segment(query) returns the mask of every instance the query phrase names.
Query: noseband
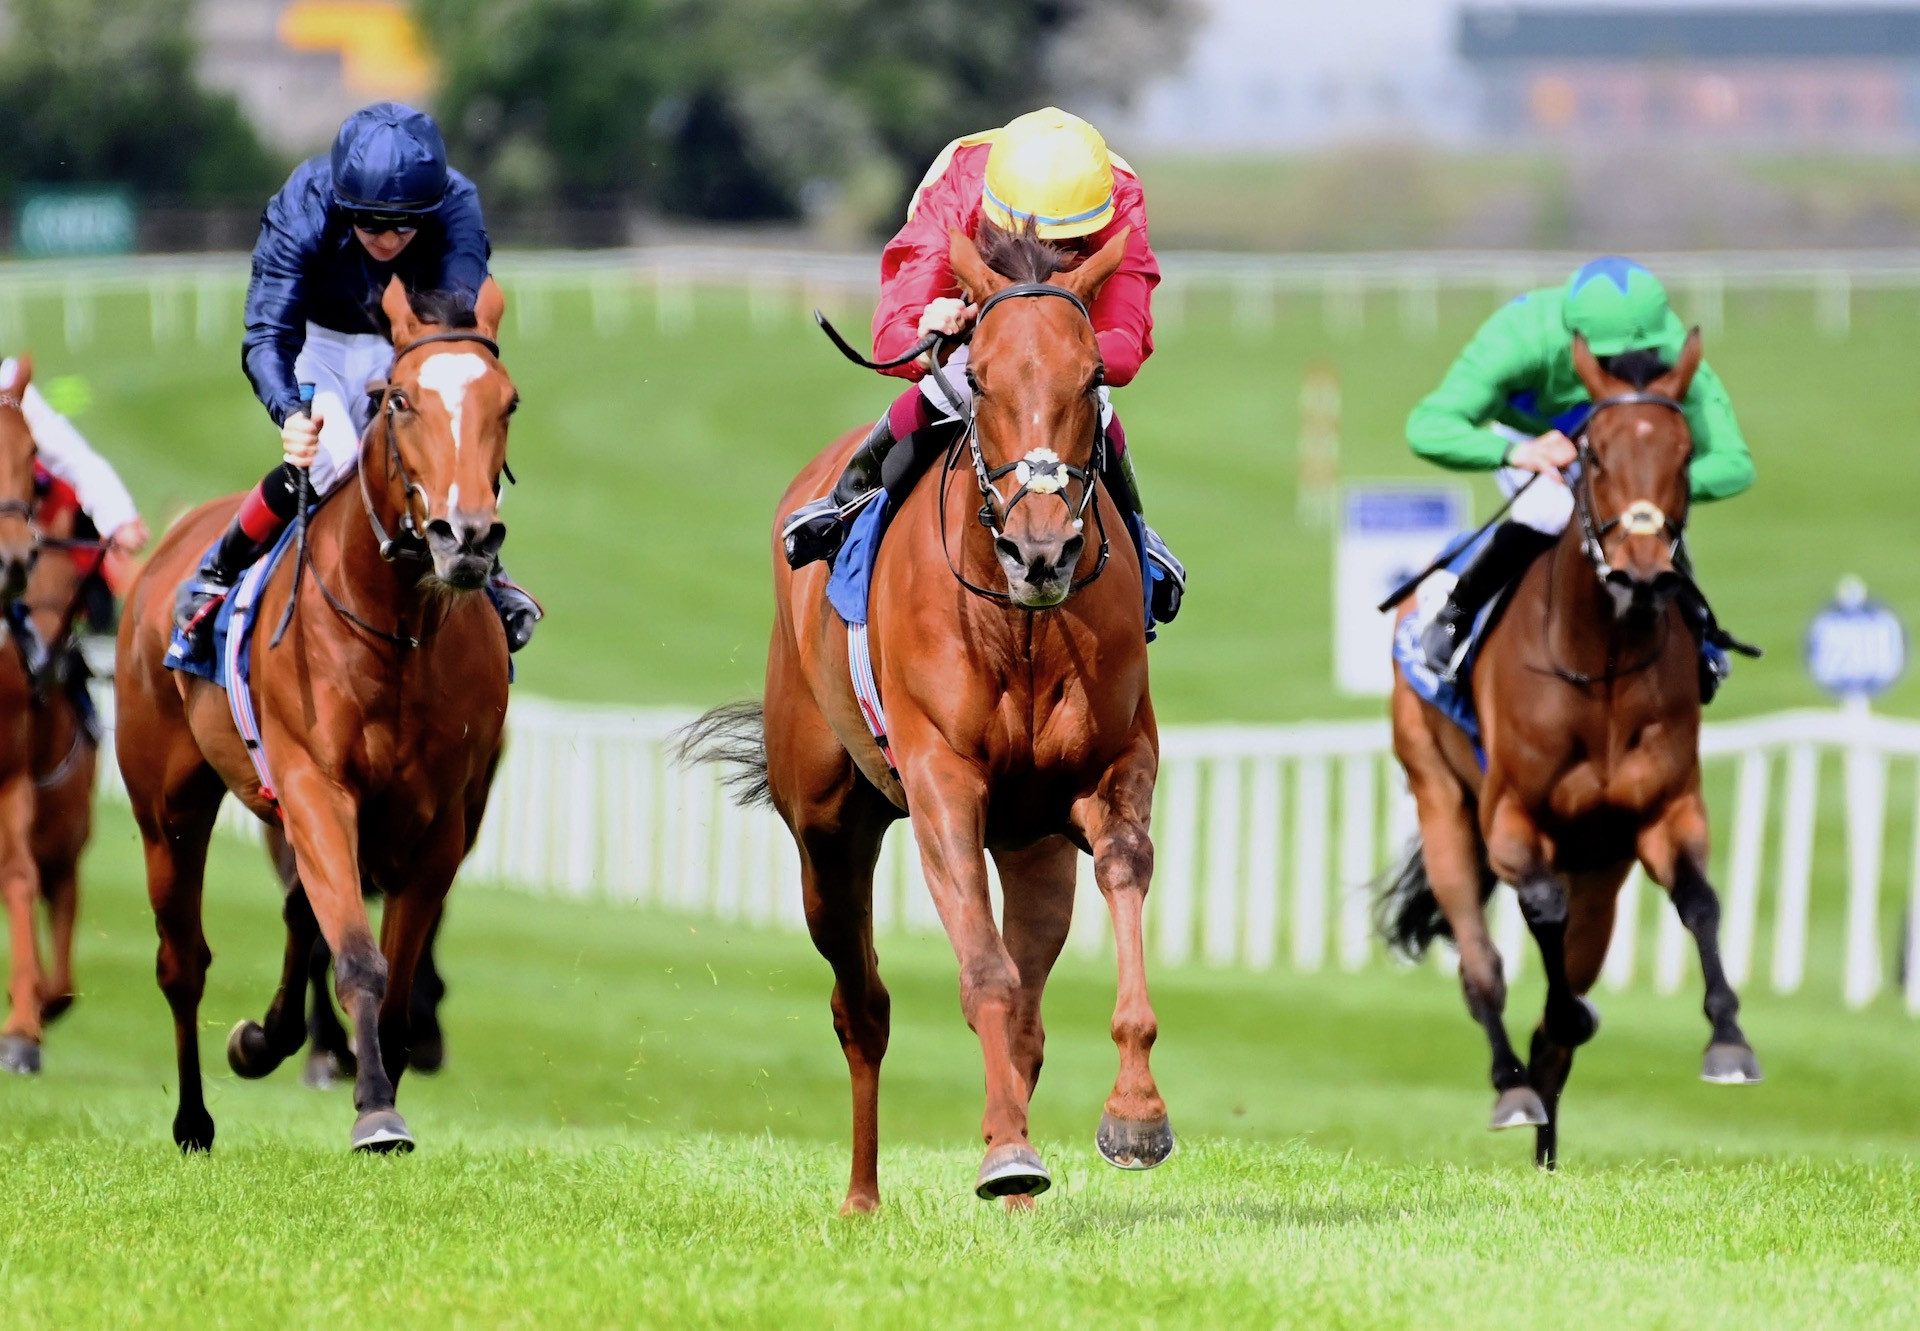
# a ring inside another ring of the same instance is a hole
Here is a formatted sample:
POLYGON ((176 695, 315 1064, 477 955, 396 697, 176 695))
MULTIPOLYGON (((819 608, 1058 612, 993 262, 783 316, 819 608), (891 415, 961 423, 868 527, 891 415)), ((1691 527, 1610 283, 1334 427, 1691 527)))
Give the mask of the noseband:
POLYGON ((1578 436, 1578 474, 1573 485, 1576 510, 1581 526, 1583 550, 1602 584, 1611 582, 1617 572, 1606 556, 1602 542, 1618 528, 1630 535, 1667 535, 1671 553, 1676 555, 1685 529, 1683 522, 1676 522, 1650 501, 1638 500, 1620 514, 1603 522, 1596 521, 1592 497, 1593 475, 1599 469, 1590 434, 1593 421, 1607 408, 1630 405, 1659 406, 1684 416, 1684 404, 1666 395, 1639 391, 1607 397, 1594 403, 1581 424, 1578 436))
MULTIPOLYGON (((976 517, 982 526, 999 535, 1015 507, 1030 495, 1055 494, 1068 508, 1075 531, 1082 530, 1087 509, 1091 504, 1100 541, 1095 567, 1086 578, 1075 581, 1070 592, 1091 584, 1104 573, 1111 551, 1103 515, 1094 500, 1097 477, 1104 465, 1105 438, 1096 406, 1089 468, 1066 464, 1049 450, 1037 450, 1018 460, 989 468, 980 445, 977 394, 969 397, 962 434, 942 466, 940 525, 942 549, 954 578, 971 593, 1000 604, 1015 604, 1007 593, 980 586, 965 576, 953 558, 947 534, 946 518, 948 485, 958 465, 961 447, 966 448, 982 503, 976 517), (1002 508, 995 482, 1013 474, 1021 485, 1002 508), (1078 481, 1082 489, 1077 504, 1067 496, 1067 486, 1078 481)), ((973 323, 975 331, 994 307, 1009 299, 1055 297, 1066 300, 1091 323, 1090 311, 1084 300, 1071 290, 1048 283, 1019 283, 1000 289, 982 303, 973 323)), ((949 403, 961 400, 937 359, 929 370, 949 403)))

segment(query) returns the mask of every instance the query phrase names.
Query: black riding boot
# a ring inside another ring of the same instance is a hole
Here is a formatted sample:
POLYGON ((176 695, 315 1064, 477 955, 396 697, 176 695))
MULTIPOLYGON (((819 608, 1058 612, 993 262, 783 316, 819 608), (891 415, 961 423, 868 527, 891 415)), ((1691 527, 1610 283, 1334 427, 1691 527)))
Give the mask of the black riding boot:
POLYGON ((1492 598, 1524 572, 1532 562, 1555 544, 1559 537, 1540 532, 1519 522, 1507 521, 1497 527, 1487 545, 1461 573, 1445 606, 1439 611, 1422 636, 1422 648, 1428 668, 1443 678, 1451 678, 1457 665, 1457 657, 1478 614, 1492 598))
POLYGON ((204 646, 206 635, 210 633, 215 612, 247 569, 271 548, 278 538, 278 533, 262 541, 250 536, 237 516, 192 578, 181 587, 176 599, 175 626, 199 647, 204 646))
POLYGON ((1720 626, 1714 613, 1694 578, 1690 555, 1683 544, 1675 553, 1675 564, 1684 581, 1677 599, 1685 622, 1702 649, 1700 653, 1699 678, 1702 706, 1710 703, 1730 673, 1730 654, 1736 653, 1756 660, 1763 655, 1761 649, 1739 639, 1720 626), (1710 653, 1704 649, 1710 646, 1716 650, 1710 653))
POLYGON ((1155 623, 1169 623, 1175 619, 1181 606, 1187 581, 1186 569, 1160 536, 1145 520, 1143 502, 1130 453, 1117 451, 1109 447, 1106 451, 1102 477, 1112 496, 1131 520, 1141 526, 1148 562, 1160 571, 1156 578, 1151 569, 1142 569, 1143 576, 1150 578, 1151 613, 1155 623))
POLYGON ((832 560, 844 539, 847 519, 884 486, 883 467, 896 442, 885 413, 876 422, 866 440, 855 451, 829 495, 802 505, 791 514, 782 528, 782 540, 789 566, 796 570, 821 559, 832 560))

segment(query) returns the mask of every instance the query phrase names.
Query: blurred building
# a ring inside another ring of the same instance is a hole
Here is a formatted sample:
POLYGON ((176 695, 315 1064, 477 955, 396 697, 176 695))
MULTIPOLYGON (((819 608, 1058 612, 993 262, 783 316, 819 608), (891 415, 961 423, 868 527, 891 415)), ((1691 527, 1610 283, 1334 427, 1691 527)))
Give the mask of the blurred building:
POLYGON ((1920 139, 1920 0, 1873 4, 1852 0, 1536 0, 1526 4, 1481 0, 1372 0, 1329 6, 1250 0, 1205 0, 1187 63, 1147 83, 1131 110, 1112 116, 1116 141, 1135 151, 1300 148, 1364 139, 1412 139, 1452 143, 1534 141, 1729 141, 1785 147, 1868 146, 1920 139))
POLYGON ((404 0, 198 0, 196 15, 200 49, 198 72, 204 85, 234 95, 267 143, 288 152, 309 153, 324 147, 346 114, 371 101, 424 99, 430 88, 430 72, 419 35, 404 0))
POLYGON ((1859 147, 1897 143, 1920 135, 1920 7, 1881 5, 1740 4, 1623 6, 1590 4, 1472 4, 1462 10, 1458 50, 1480 83, 1478 126, 1491 137, 1727 140, 1776 147, 1859 147))

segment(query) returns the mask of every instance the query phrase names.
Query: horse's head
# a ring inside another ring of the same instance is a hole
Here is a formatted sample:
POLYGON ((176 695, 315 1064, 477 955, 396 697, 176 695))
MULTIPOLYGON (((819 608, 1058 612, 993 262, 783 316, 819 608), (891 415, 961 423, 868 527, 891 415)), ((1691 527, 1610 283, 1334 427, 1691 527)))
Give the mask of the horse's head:
POLYGON ((1578 334, 1572 346, 1575 368, 1595 405, 1581 436, 1581 474, 1576 483, 1576 506, 1588 557, 1613 598, 1616 616, 1642 615, 1663 604, 1683 585, 1674 557, 1688 514, 1692 438, 1682 405, 1702 358, 1701 337, 1697 328, 1688 335, 1676 364, 1667 368, 1649 353, 1630 353, 1603 366, 1578 334))
POLYGON ((0 602, 11 603, 23 594, 39 553, 39 536, 32 520, 35 495, 35 441, 24 414, 24 397, 32 374, 31 358, 23 354, 13 360, 10 377, 0 384, 0 602))
POLYGON ((1048 609, 1067 599, 1085 546, 1084 517, 1094 497, 1102 361, 1087 311, 1100 288, 1122 261, 1127 237, 1124 231, 1073 271, 1060 271, 1067 254, 1030 236, 997 233, 990 261, 962 231, 951 232, 951 260, 956 276, 982 310, 972 337, 966 371, 974 393, 974 418, 986 520, 1012 603, 1030 609, 1048 609), (1016 298, 1023 289, 1047 284, 1072 298, 1016 298))
POLYGON ((389 495, 426 543, 436 577, 458 590, 478 589, 492 572, 507 531, 498 518, 499 485, 506 463, 509 421, 519 398, 493 343, 504 309, 504 296, 492 278, 486 280, 472 309, 457 308, 441 296, 410 297, 396 276, 385 291, 382 306, 391 327, 396 357, 386 383, 369 387, 379 395, 379 409, 365 443, 363 463, 380 457, 389 495))

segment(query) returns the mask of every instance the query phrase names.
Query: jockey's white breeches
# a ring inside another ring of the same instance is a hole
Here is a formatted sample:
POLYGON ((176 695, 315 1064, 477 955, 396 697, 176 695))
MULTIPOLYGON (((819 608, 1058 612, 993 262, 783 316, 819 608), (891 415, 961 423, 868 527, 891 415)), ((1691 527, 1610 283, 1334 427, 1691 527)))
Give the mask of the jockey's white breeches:
MULTIPOLYGON (((971 347, 962 344, 943 366, 944 377, 954 392, 954 399, 949 398, 931 372, 920 379, 918 385, 922 394, 943 420, 951 421, 963 418, 971 404, 973 396, 971 385, 965 374, 971 347)), ((1100 407, 1100 419, 1103 430, 1111 421, 1113 414, 1109 388, 1103 385, 1097 391, 1100 407)))
POLYGON ((320 422, 319 450, 309 473, 315 496, 325 497, 351 476, 358 462, 359 440, 375 410, 365 391, 369 381, 386 377, 391 368, 394 350, 390 341, 382 335, 342 333, 308 322, 306 340, 294 364, 297 383, 315 385, 313 412, 320 422))
MULTIPOLYGON (((1537 483, 1529 487, 1524 494, 1518 494, 1520 487, 1537 474, 1522 468, 1502 467, 1496 474, 1496 479, 1504 494, 1515 499, 1507 518, 1545 535, 1557 536, 1565 530, 1572 517, 1574 502, 1572 494, 1558 473, 1541 474, 1537 483)), ((1516 443, 1527 442, 1534 436, 1497 424, 1488 427, 1495 433, 1516 443)))

